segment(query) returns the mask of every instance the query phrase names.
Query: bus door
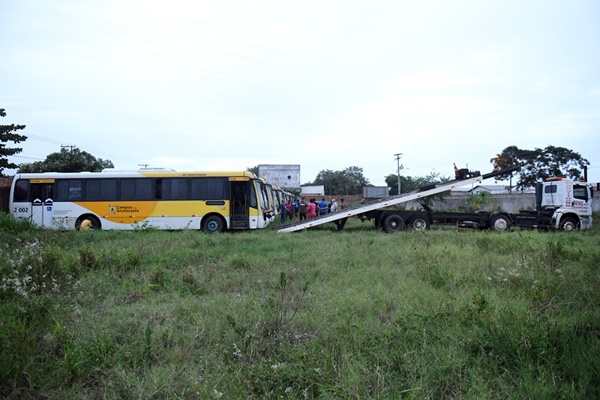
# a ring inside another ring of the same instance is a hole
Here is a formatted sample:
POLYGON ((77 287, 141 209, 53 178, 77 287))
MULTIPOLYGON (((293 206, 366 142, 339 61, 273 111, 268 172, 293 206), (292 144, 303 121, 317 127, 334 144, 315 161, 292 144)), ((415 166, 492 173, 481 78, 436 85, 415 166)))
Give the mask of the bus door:
POLYGON ((231 229, 240 228, 249 228, 248 199, 248 181, 231 181, 231 192, 232 196, 230 204, 231 208, 230 215, 232 216, 231 221, 231 229))
POLYGON ((31 179, 30 182, 31 215, 31 219, 33 223, 40 226, 51 227, 53 222, 53 193, 54 179, 31 179))

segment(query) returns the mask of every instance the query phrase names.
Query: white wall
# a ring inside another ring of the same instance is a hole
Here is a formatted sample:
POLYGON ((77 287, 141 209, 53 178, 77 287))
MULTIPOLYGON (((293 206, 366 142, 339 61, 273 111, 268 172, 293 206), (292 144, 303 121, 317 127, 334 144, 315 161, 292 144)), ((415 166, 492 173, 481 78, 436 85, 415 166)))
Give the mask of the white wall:
POLYGON ((268 183, 275 185, 281 188, 300 188, 300 165, 276 165, 262 164, 258 166, 258 173, 259 177, 266 179, 268 183))

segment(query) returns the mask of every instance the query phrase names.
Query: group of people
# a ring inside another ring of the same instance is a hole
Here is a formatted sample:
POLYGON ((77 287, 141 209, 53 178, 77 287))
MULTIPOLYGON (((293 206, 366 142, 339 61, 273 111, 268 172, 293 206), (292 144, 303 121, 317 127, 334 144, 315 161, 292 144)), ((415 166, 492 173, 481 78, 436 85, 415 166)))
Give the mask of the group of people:
POLYGON ((280 212, 281 222, 285 222, 286 218, 292 220, 298 216, 300 221, 309 219, 335 212, 339 209, 345 209, 346 205, 343 198, 340 201, 340 206, 336 201, 336 199, 331 199, 328 203, 323 197, 321 201, 317 202, 315 198, 311 198, 307 204, 305 198, 301 198, 299 202, 298 199, 290 200, 286 203, 281 203, 280 208, 280 212))

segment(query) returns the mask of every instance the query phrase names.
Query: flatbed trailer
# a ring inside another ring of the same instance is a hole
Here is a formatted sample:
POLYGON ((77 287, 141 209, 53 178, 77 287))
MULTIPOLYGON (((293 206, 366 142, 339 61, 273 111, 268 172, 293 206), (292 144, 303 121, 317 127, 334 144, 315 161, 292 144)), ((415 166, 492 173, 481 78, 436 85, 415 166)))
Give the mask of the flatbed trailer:
POLYGON ((376 227, 391 232, 409 227, 418 230, 428 229, 433 225, 458 226, 458 227, 504 231, 508 230, 512 227, 532 228, 554 230, 556 226, 552 219, 552 212, 544 212, 522 211, 518 214, 514 214, 503 212, 439 212, 431 210, 425 203, 421 203, 423 210, 410 211, 404 210, 376 210, 365 214, 364 219, 374 219, 376 227), (405 227, 399 222, 391 225, 384 222, 394 215, 399 216, 405 223, 405 227))
POLYGON ((377 227, 383 228, 387 231, 391 232, 404 229, 407 221, 415 223, 400 216, 401 210, 389 210, 389 208, 411 201, 418 200, 456 188, 482 182, 483 180, 515 171, 521 167, 514 167, 482 175, 477 171, 471 171, 461 170, 457 180, 433 184, 423 187, 418 191, 399 195, 351 207, 315 218, 284 225, 274 228, 279 232, 292 232, 306 229, 328 223, 335 223, 338 229, 342 230, 348 217, 357 217, 361 219, 375 219, 377 227))
POLYGON ((376 228, 391 232, 401 231, 409 227, 415 229, 429 229, 431 225, 452 225, 460 227, 505 231, 513 227, 536 229, 572 231, 578 229, 590 229, 592 225, 592 188, 586 182, 575 182, 561 178, 551 178, 536 186, 536 210, 511 213, 502 211, 492 212, 437 212, 428 207, 423 199, 427 197, 462 186, 481 182, 486 179, 516 171, 519 166, 482 175, 478 172, 459 170, 458 179, 449 182, 434 184, 423 187, 418 191, 364 204, 329 214, 313 219, 281 226, 275 229, 280 232, 293 232, 331 222, 335 223, 339 231, 343 228, 348 218, 354 216, 363 220, 373 220, 376 228), (419 201, 423 210, 401 210, 393 207, 414 200, 419 201))

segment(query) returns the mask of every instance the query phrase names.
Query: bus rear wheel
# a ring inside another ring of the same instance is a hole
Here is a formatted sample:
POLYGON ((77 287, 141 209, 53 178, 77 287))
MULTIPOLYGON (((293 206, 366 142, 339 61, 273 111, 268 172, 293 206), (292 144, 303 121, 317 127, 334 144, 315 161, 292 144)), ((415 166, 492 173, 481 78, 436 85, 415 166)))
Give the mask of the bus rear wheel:
POLYGON ((101 226, 100 222, 96 217, 88 215, 89 216, 83 216, 79 218, 76 222, 75 228, 79 231, 100 230, 101 226))
POLYGON ((221 217, 213 215, 214 216, 209 216, 204 219, 202 227, 202 230, 208 233, 215 233, 222 232, 225 228, 225 222, 221 217))

